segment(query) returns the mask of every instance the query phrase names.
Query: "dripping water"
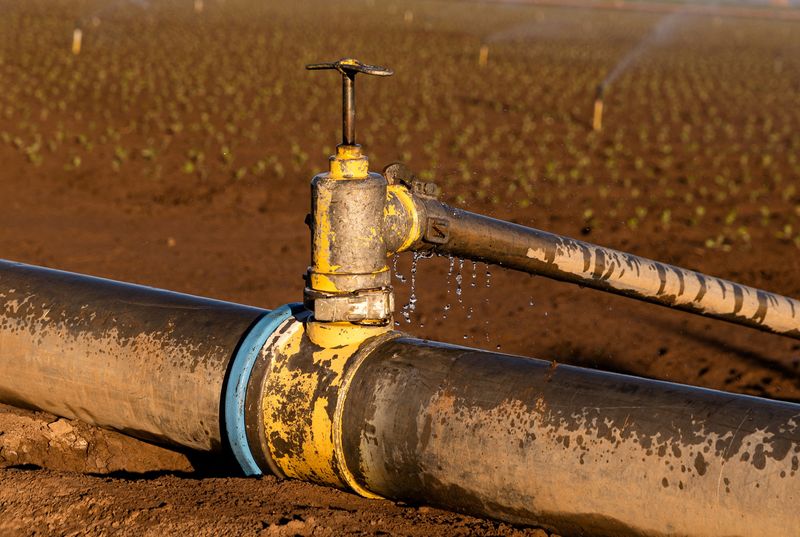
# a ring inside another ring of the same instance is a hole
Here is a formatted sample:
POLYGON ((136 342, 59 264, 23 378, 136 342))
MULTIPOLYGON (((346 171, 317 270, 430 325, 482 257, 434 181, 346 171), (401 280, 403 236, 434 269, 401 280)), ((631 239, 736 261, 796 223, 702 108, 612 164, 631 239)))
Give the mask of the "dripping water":
POLYGON ((463 305, 463 296, 462 298, 463 291, 462 287, 463 277, 462 273, 464 264, 464 259, 459 259, 458 271, 455 278, 456 282, 456 294, 458 298, 458 302, 463 305))
POLYGON ((485 336, 486 343, 490 342, 490 329, 489 322, 490 324, 489 305, 489 296, 484 299, 484 314, 485 320, 484 319, 485 336))
POLYGON ((410 288, 409 301, 403 307, 401 312, 406 323, 411 323, 411 315, 416 309, 417 300, 416 291, 416 282, 417 262, 423 255, 417 252, 413 252, 412 261, 410 272, 410 288))
MULTIPOLYGON (((454 270, 455 262, 455 258, 451 255, 449 255, 449 266, 447 278, 446 283, 446 291, 448 297, 450 294, 450 284, 454 270)), ((447 301, 443 309, 444 311, 442 319, 446 319, 451 306, 452 305, 447 301)))
POLYGON ((398 270, 398 255, 394 255, 393 258, 393 268, 392 268, 394 275, 396 278, 398 280, 402 283, 406 283, 407 280, 406 277, 401 274, 398 270))

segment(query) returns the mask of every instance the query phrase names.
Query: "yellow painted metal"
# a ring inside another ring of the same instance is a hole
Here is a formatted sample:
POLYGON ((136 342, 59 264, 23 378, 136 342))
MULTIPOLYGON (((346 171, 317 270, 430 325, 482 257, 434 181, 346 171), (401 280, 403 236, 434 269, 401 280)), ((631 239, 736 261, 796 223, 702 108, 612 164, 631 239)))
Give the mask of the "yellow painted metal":
MULTIPOLYGON (((312 252, 312 263, 314 270, 311 274, 310 284, 312 289, 325 292, 336 293, 340 291, 334 282, 325 274, 335 274, 341 267, 331 263, 331 249, 336 239, 333 229, 331 209, 332 191, 328 189, 318 189, 316 193, 314 218, 315 226, 313 231, 315 235, 314 248, 312 252)), ((322 175, 335 180, 361 180, 367 178, 369 173, 367 156, 362 153, 359 145, 338 145, 336 154, 330 157, 330 171, 322 175)))
POLYGON ((389 340, 401 337, 402 333, 395 331, 388 331, 383 334, 375 337, 363 343, 356 354, 352 356, 341 382, 333 423, 333 438, 334 446, 338 459, 340 476, 346 482, 350 489, 363 497, 374 499, 384 499, 384 497, 371 491, 360 484, 347 465, 347 461, 344 455, 344 435, 343 422, 344 410, 349 390, 356 373, 365 360, 370 356, 375 349, 389 340))
POLYGON ((421 239, 422 233, 421 220, 419 210, 414 202, 412 192, 404 185, 396 184, 388 185, 387 196, 387 203, 384 213, 384 217, 394 216, 395 206, 391 202, 392 197, 396 198, 401 204, 405 210, 406 214, 410 220, 410 225, 409 230, 402 244, 398 247, 396 252, 387 252, 387 256, 409 250, 414 243, 421 239))
POLYGON ((320 291, 330 292, 333 293, 338 292, 338 289, 335 284, 326 274, 322 274, 314 272, 310 274, 309 281, 311 288, 320 291))
POLYGON ((342 422, 335 418, 336 409, 341 407, 340 400, 345 374, 351 366, 351 360, 366 339, 389 332, 387 327, 357 325, 350 323, 297 322, 292 324, 270 350, 270 367, 266 380, 262 404, 265 434, 271 458, 285 476, 356 491, 368 497, 375 497, 354 482, 350 470, 343 469, 344 459, 333 438, 341 438, 341 431, 336 431, 342 422))
POLYGON ((328 292, 338 292, 337 286, 323 274, 336 272, 340 266, 332 265, 330 259, 331 247, 334 237, 332 232, 330 207, 331 203, 331 194, 329 190, 322 189, 317 193, 315 209, 315 226, 313 232, 315 236, 315 247, 312 253, 312 263, 316 270, 311 276, 317 280, 311 283, 313 289, 328 292))
POLYGON ((339 348, 356 344, 360 344, 367 339, 387 332, 391 329, 385 326, 360 325, 347 322, 313 322, 306 323, 306 328, 310 341, 316 345, 323 348, 339 348))
POLYGON ((329 162, 329 172, 331 178, 341 180, 363 179, 368 176, 369 168, 368 157, 362 153, 360 145, 338 145, 336 155, 330 157, 329 162))

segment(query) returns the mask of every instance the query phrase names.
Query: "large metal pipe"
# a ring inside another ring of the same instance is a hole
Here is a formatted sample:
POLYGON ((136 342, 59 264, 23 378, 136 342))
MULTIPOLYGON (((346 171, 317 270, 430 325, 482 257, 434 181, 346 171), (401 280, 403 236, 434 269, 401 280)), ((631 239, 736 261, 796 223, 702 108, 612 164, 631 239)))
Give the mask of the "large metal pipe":
POLYGON ((103 279, 0 260, 0 400, 14 405, 31 407, 110 428, 141 438, 204 451, 219 450, 223 445, 221 401, 227 371, 242 340, 266 310, 103 279))
POLYGON ((364 495, 430 503, 473 514, 550 528, 564 535, 669 535, 714 536, 790 535, 797 531, 796 505, 800 497, 800 405, 642 379, 413 339, 368 327, 313 321, 301 307, 264 310, 14 263, 0 262, 0 399, 116 429, 138 437, 206 451, 230 447, 247 474, 269 472, 349 489, 364 495))
POLYGON ((797 535, 800 528, 797 504, 800 499, 800 405, 627 376, 401 337, 379 345, 354 373, 343 407, 342 429, 344 458, 358 485, 383 497, 430 504, 512 522, 543 526, 566 536, 670 536, 737 537, 764 535, 797 535))
POLYGON ((427 226, 422 237, 412 249, 422 249, 493 264, 625 296, 794 338, 800 339, 800 301, 787 297, 630 254, 454 208, 431 198, 418 198, 418 205, 427 217, 427 226))

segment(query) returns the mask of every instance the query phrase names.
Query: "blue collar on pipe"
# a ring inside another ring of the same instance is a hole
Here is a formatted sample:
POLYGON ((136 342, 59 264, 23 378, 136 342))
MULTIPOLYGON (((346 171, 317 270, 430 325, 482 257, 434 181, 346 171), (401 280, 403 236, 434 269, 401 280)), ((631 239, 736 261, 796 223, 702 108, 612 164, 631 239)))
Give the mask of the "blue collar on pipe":
POLYGON ((253 458, 246 434, 245 415, 245 402, 247 387, 253 367, 266 341, 282 323, 303 310, 303 305, 298 302, 281 306, 263 315, 249 331, 239 347, 233 359, 225 392, 225 427, 229 444, 236 459, 247 476, 262 475, 263 471, 253 458))

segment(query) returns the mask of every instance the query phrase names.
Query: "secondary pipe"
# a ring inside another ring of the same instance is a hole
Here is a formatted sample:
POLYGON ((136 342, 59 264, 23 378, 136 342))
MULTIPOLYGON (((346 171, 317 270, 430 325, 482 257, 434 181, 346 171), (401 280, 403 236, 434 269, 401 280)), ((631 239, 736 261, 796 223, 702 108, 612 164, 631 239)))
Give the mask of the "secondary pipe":
POLYGON ((426 227, 411 249, 425 250, 499 265, 516 270, 576 284, 754 328, 764 331, 800 339, 800 301, 794 299, 671 265, 547 232, 507 222, 451 207, 433 198, 416 196, 416 206, 425 215, 426 227))
POLYGON ((414 339, 395 332, 376 333, 373 327, 316 322, 299 306, 265 310, 10 262, 0 262, 0 401, 37 408, 150 440, 206 451, 232 450, 246 474, 272 473, 352 490, 363 495, 430 503, 458 511, 553 529, 563 535, 788 535, 796 529, 795 505, 800 498, 800 480, 797 475, 800 452, 800 405, 642 379, 414 339))

